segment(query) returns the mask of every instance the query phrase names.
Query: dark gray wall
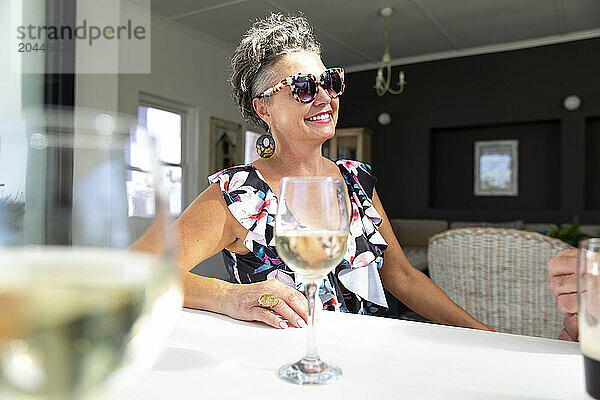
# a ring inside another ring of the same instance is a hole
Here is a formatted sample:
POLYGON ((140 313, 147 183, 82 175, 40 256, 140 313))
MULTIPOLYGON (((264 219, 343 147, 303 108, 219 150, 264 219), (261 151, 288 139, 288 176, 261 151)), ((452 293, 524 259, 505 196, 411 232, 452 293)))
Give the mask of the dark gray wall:
MULTIPOLYGON (((450 59, 403 66, 408 84, 404 95, 378 97, 373 88, 375 70, 347 74, 347 89, 342 98, 339 127, 365 126, 373 130, 373 166, 379 179, 377 189, 390 218, 440 218, 452 220, 497 221, 521 218, 528 222, 567 222, 577 213, 582 223, 600 223, 600 38, 507 52, 450 59), (473 193, 473 140, 518 138, 520 142, 520 196, 516 198, 474 198, 473 193), (578 111, 568 112, 562 106, 562 101, 568 94, 576 94, 582 98, 582 105, 578 111), (389 126, 381 126, 376 122, 380 112, 389 112, 393 119, 389 126)), ((396 67, 392 72, 396 77, 400 69, 396 67)))
POLYGON ((435 129, 431 131, 430 172, 430 209, 450 209, 461 210, 466 208, 484 210, 497 209, 544 210, 561 210, 561 197, 560 184, 556 178, 560 172, 560 120, 472 127, 465 128, 435 129), (497 197, 477 196, 473 195, 474 141, 497 139, 518 139, 518 175, 519 196, 501 196, 497 197))
POLYGON ((600 184, 598 184, 600 171, 600 117, 598 118, 588 118, 586 122, 586 137, 585 141, 586 151, 586 170, 585 203, 585 208, 590 210, 599 211, 600 213, 600 184))

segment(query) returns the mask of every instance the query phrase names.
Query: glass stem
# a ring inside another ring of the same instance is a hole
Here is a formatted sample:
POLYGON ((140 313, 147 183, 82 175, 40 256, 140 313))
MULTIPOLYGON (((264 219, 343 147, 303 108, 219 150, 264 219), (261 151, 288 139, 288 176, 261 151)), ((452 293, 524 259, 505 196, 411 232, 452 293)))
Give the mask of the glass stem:
POLYGON ((319 359, 316 340, 315 325, 315 316, 317 311, 316 306, 316 301, 317 285, 315 281, 308 281, 305 286, 308 302, 308 316, 307 337, 307 350, 304 358, 308 361, 315 361, 319 359))

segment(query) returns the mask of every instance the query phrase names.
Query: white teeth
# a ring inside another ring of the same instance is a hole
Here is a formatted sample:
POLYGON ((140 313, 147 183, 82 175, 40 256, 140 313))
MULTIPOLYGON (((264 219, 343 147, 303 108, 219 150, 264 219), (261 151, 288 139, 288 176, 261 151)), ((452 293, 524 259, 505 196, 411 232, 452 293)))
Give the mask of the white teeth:
POLYGON ((328 119, 330 115, 329 113, 325 113, 314 117, 308 118, 306 119, 309 121, 314 121, 328 119))

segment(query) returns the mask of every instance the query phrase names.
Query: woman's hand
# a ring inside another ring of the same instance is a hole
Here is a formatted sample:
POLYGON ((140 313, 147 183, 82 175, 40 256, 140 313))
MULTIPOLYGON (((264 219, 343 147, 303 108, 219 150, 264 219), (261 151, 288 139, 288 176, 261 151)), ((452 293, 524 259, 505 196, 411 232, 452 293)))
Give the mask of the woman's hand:
POLYGON ((227 291, 227 296, 222 300, 226 303, 225 310, 226 314, 235 319, 250 321, 260 321, 277 328, 285 329, 289 326, 300 327, 306 327, 306 323, 308 316, 308 305, 305 296, 297 290, 290 287, 275 279, 249 284, 232 284, 227 291), (279 299, 278 304, 270 308, 266 308, 259 305, 258 301, 259 297, 264 294, 273 294, 279 299))

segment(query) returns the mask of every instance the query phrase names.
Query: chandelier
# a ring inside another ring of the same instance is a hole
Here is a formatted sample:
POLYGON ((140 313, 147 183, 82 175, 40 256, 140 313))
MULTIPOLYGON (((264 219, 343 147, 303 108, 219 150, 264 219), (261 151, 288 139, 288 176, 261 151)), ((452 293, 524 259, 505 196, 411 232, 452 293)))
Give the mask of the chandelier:
POLYGON ((391 66, 390 43, 390 27, 389 18, 393 13, 393 9, 390 7, 385 7, 380 10, 380 15, 385 18, 386 23, 385 34, 385 50, 382 59, 382 64, 377 70, 374 87, 378 96, 382 96, 388 92, 395 95, 403 93, 406 85, 405 76, 404 72, 400 70, 397 87, 395 90, 391 84, 391 72, 392 66, 391 66))

